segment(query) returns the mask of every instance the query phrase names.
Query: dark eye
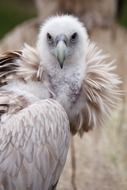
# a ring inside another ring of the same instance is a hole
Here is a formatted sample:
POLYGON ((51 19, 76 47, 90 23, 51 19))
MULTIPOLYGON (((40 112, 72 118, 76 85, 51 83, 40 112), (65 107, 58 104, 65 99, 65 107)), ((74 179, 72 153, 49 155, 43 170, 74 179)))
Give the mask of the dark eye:
POLYGON ((78 35, 76 32, 71 35, 71 40, 70 38, 71 42, 76 42, 78 35))
POLYGON ((48 33, 47 34, 47 39, 49 43, 53 43, 53 39, 51 35, 48 33))

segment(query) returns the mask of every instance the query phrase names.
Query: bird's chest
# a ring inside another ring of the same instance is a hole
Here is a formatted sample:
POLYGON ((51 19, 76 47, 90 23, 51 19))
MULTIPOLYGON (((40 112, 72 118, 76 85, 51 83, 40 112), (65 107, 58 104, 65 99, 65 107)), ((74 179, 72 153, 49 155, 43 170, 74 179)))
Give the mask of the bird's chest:
POLYGON ((52 81, 52 85, 56 96, 56 100, 58 100, 64 107, 67 111, 69 111, 77 101, 78 98, 80 93, 81 86, 79 74, 77 74, 79 73, 68 76, 64 75, 61 77, 54 78, 56 77, 54 77, 52 81))

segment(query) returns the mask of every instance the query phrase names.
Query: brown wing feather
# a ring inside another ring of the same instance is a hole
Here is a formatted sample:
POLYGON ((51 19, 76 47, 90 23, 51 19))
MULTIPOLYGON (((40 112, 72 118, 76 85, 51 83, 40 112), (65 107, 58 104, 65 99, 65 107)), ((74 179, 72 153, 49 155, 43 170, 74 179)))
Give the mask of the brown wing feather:
POLYGON ((40 66, 40 60, 36 50, 32 47, 26 44, 25 44, 23 49, 21 51, 7 52, 4 54, 0 56, 0 86, 4 85, 5 84, 11 80, 14 80, 19 79, 25 81, 31 80, 32 81, 38 81, 43 80, 43 76, 45 76, 44 68, 42 64, 40 66))
POLYGON ((17 69, 18 65, 16 62, 17 59, 21 59, 20 58, 22 54, 22 53, 23 52, 19 51, 10 52, 12 51, 8 52, 7 52, 1 55, 0 58, 0 86, 4 85, 5 83, 6 85, 7 79, 8 77, 15 73, 16 69, 17 69))

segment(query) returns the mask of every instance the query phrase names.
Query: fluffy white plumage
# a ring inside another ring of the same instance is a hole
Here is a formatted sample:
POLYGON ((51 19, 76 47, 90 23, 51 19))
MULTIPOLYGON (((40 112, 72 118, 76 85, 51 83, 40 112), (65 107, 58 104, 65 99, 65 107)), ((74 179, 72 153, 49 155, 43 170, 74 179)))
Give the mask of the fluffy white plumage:
MULTIPOLYGON (((64 163, 66 159, 66 155, 68 147, 68 138, 69 134, 66 114, 63 114, 63 121, 60 115, 63 113, 62 108, 52 112, 52 121, 48 118, 42 118, 38 115, 46 114, 41 107, 43 107, 43 103, 42 99, 47 99, 51 98, 58 101, 64 108, 68 116, 70 124, 70 127, 72 134, 78 133, 82 134, 92 128, 103 124, 104 120, 108 118, 119 99, 119 87, 120 81, 117 75, 113 73, 114 68, 113 63, 109 61, 109 58, 90 41, 85 28, 79 20, 72 16, 64 15, 50 18, 42 25, 39 35, 36 48, 25 45, 21 51, 9 52, 1 56, 0 61, 1 65, 0 78, 1 91, 0 92, 0 102, 1 124, 8 128, 8 123, 12 119, 16 117, 15 114, 20 115, 20 111, 24 114, 26 110, 30 109, 31 115, 35 113, 39 119, 35 124, 40 126, 40 122, 45 123, 44 128, 43 137, 48 139, 52 145, 51 151, 54 152, 56 146, 59 146, 59 141, 55 142, 50 139, 50 134, 47 134, 47 125, 51 126, 54 134, 59 140, 62 138, 62 152, 66 152, 62 158, 64 163), (61 138, 57 133, 54 126, 60 120, 59 130, 61 131, 61 138), (32 105, 36 105, 37 113, 28 106, 32 105), (55 112, 59 111, 58 116, 55 112), (38 102, 41 102, 40 107, 38 102)), ((3 137, 1 142, 4 143, 4 139, 6 136, 6 132, 0 132, 3 137)), ((22 129, 22 124, 20 127, 18 123, 23 120, 19 118, 15 125, 22 129)), ((42 149, 42 154, 38 159, 41 157, 43 166, 43 159, 46 159, 42 149)), ((34 119, 31 119, 29 127, 33 125, 34 119)), ((29 173, 29 171, 34 166, 30 166, 25 173, 29 173)), ((49 185, 55 184, 57 180, 53 180, 49 185)), ((20 143, 23 133, 21 133, 21 138, 17 139, 20 143)), ((4 158, 8 158, 5 152, 3 154, 4 158)), ((23 119, 24 122, 28 121, 26 113, 26 119, 23 119)), ((40 186, 36 186, 36 190, 40 189, 40 186)), ((0 167, 4 167, 3 161, 0 167)), ((44 174, 42 167, 42 177, 42 179, 44 174)), ((49 186, 44 190, 50 190, 49 186)), ((60 172, 62 167, 58 166, 60 172)), ((36 176, 39 180, 39 177, 36 172, 36 176)), ((0 179, 3 180, 3 173, 0 179)), ((47 172, 51 173, 46 167, 47 172)), ((9 164, 11 160, 7 160, 9 164)), ((60 173, 57 178, 58 181, 60 173)), ((11 126, 12 131, 13 133, 13 128, 11 126)), ((38 141, 38 135, 36 140, 38 141)), ((60 158, 58 155, 58 161, 60 158)), ((51 111, 49 107, 49 112, 51 111)), ((35 135, 33 130, 33 135, 35 135)), ((37 153, 35 149, 35 154, 37 153)), ((21 175, 19 170, 19 175, 21 175)))

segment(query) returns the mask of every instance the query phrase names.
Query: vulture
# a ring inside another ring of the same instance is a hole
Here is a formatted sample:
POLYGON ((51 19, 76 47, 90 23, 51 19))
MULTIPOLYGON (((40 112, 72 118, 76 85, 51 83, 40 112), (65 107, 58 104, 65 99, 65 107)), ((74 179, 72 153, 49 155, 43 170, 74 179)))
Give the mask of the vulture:
POLYGON ((119 77, 114 73, 115 65, 108 55, 104 54, 102 50, 97 47, 95 43, 90 40, 84 25, 76 17, 69 15, 59 15, 51 17, 44 22, 40 29, 37 41, 36 46, 32 47, 27 44, 19 51, 10 51, 6 52, 0 56, 0 190, 28 190, 53 190, 55 189, 66 160, 67 153, 69 146, 70 134, 74 135, 78 134, 82 135, 91 129, 103 125, 105 120, 109 118, 114 108, 116 108, 120 93, 119 89, 120 81, 119 77))

